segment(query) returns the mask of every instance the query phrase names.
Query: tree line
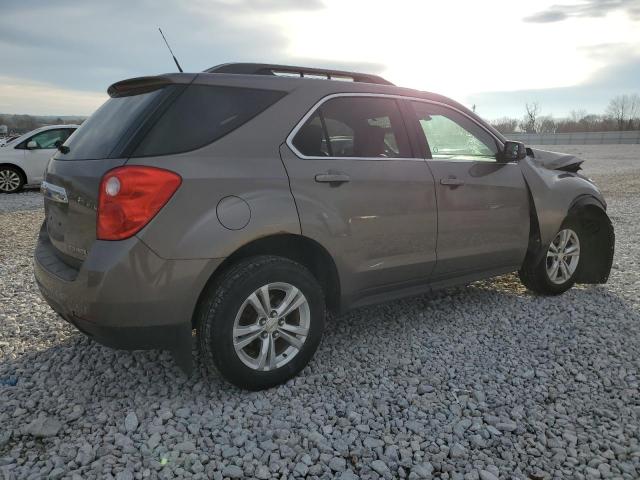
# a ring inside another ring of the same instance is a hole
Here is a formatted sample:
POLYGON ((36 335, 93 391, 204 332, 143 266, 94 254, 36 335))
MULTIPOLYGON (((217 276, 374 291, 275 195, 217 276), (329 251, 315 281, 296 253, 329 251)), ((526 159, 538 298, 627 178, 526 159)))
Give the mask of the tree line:
POLYGON ((585 110, 575 110, 571 112, 568 118, 556 119, 549 115, 542 115, 540 105, 536 102, 525 104, 525 115, 520 119, 504 117, 490 122, 501 133, 514 133, 518 132, 531 133, 562 133, 640 130, 640 95, 636 94, 617 95, 610 100, 604 114, 590 114, 585 110))
MULTIPOLYGON (((540 106, 538 102, 529 103, 525 104, 525 115, 520 119, 505 117, 489 122, 499 131, 505 134, 520 132, 529 133, 562 133, 608 131, 640 130, 640 95, 636 94, 617 95, 610 100, 604 114, 590 114, 585 110, 581 109, 572 111, 568 118, 557 119, 549 115, 542 115, 540 106)), ((84 121, 85 117, 34 116, 25 114, 0 114, 0 125, 6 125, 10 134, 22 134, 45 125, 70 124, 79 124, 84 121)))
POLYGON ((47 125, 78 124, 82 123, 86 117, 71 117, 49 116, 36 116, 24 114, 0 114, 0 125, 6 125, 9 134, 22 134, 40 127, 47 125))

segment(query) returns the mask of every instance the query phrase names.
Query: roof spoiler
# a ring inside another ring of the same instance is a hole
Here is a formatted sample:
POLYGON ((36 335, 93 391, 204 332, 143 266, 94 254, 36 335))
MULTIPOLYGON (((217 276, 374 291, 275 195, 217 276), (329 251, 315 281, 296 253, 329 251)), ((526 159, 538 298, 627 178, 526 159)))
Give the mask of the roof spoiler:
POLYGON ((110 97, 121 97, 149 92, 173 83, 169 78, 162 76, 148 76, 146 77, 137 77, 117 82, 108 87, 107 92, 110 97))
POLYGON ((215 66, 204 71, 207 73, 219 73, 232 74, 290 76, 295 75, 302 78, 307 77, 341 80, 349 80, 358 82, 388 85, 394 84, 379 76, 370 74, 338 70, 297 66, 271 64, 249 63, 228 63, 215 66))

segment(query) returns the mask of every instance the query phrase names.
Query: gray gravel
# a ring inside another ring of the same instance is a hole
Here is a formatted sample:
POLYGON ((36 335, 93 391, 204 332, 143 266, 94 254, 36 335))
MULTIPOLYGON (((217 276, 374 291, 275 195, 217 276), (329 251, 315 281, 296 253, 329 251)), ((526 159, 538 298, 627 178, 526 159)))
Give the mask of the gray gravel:
POLYGON ((158 352, 117 352, 97 345, 61 321, 40 298, 32 277, 31 255, 37 230, 42 220, 41 200, 36 192, 0 197, 0 277, 0 472, 7 478, 141 479, 152 478, 438 478, 459 480, 640 478, 640 349, 639 272, 640 146, 571 147, 590 160, 585 169, 606 192, 617 235, 615 266, 607 286, 581 286, 560 297, 535 297, 524 290, 513 274, 440 293, 355 311, 332 321, 316 357, 298 378, 268 392, 242 393, 215 377, 207 378, 201 367, 188 379, 175 366, 169 354, 158 352))
POLYGON ((6 194, 0 194, 0 214, 17 211, 28 210, 38 210, 43 208, 43 200, 37 188, 29 188, 20 193, 8 195, 6 194))

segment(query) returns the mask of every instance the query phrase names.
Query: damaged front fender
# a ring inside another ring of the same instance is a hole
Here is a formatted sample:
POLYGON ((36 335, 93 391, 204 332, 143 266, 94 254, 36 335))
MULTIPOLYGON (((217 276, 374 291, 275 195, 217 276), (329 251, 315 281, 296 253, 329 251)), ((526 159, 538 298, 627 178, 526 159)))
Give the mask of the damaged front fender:
POLYGON ((607 281, 613 258, 614 242, 613 228, 606 212, 606 202, 597 187, 587 178, 577 173, 582 160, 570 155, 529 149, 529 155, 519 163, 531 195, 532 207, 532 223, 537 223, 537 238, 531 238, 528 255, 533 255, 541 259, 566 218, 571 215, 579 218, 586 234, 582 265, 576 280, 580 283, 603 283, 607 281))

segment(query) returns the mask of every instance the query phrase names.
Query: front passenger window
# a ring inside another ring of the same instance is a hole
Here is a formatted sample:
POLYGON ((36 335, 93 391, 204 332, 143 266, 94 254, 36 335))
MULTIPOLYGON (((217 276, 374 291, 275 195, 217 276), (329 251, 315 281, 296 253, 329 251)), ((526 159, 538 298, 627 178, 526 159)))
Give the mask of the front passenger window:
POLYGON ((26 143, 35 142, 36 146, 36 149, 53 149, 64 143, 71 133, 71 129, 62 129, 58 130, 49 130, 36 134, 27 141, 26 143))
POLYGON ((491 135, 476 125, 472 121, 455 111, 441 106, 418 102, 412 102, 419 122, 431 152, 433 160, 484 160, 495 161, 498 150, 497 146, 491 135))

